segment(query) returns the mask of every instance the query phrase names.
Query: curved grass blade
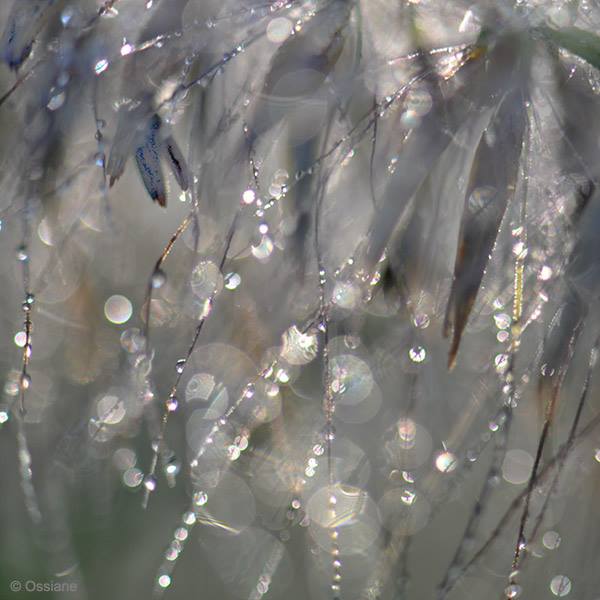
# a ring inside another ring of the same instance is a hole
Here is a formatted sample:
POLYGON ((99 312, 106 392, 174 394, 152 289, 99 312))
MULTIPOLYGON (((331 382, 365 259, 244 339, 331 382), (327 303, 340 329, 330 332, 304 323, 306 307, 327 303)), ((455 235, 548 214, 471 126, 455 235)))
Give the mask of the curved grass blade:
POLYGON ((159 142, 157 138, 161 124, 160 118, 155 114, 149 123, 145 138, 144 143, 137 148, 135 152, 136 163, 146 189, 151 198, 161 206, 166 206, 166 190, 160 162, 159 146, 159 142))
POLYGON ((548 27, 541 28, 542 35, 554 44, 583 59, 596 69, 600 69, 600 37, 594 33, 575 27, 567 27, 559 29, 555 29, 548 27))
POLYGON ((171 169, 174 176, 182 190, 185 191, 189 189, 190 175, 189 170, 183 154, 172 136, 170 136, 163 142, 162 149, 168 160, 168 164, 171 169))
POLYGON ((13 70, 17 71, 27 59, 31 53, 36 36, 43 26, 51 6, 55 4, 55 0, 15 0, 2 35, 0 46, 4 62, 13 70))
POLYGON ((446 312, 443 336, 448 337, 452 332, 452 338, 447 367, 452 368, 455 364, 461 337, 474 304, 501 223, 510 200, 514 194, 518 173, 524 131, 526 126, 526 114, 522 91, 517 88, 505 95, 489 125, 482 135, 475 155, 465 196, 465 203, 461 223, 452 286, 446 312))

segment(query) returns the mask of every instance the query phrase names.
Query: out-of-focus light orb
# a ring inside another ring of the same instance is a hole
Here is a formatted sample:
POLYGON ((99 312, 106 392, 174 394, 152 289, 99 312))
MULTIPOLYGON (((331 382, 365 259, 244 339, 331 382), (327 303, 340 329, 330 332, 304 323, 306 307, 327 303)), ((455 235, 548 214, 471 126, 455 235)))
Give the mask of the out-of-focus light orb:
POLYGON ((572 586, 571 580, 567 576, 563 575, 556 575, 551 581, 550 585, 550 589, 552 593, 556 596, 562 597, 566 596, 570 593, 572 586))
POLYGON ((123 470, 131 469, 136 465, 137 459, 135 452, 129 448, 122 447, 116 450, 113 455, 113 462, 118 469, 123 470))
POLYGON ((224 473, 206 471, 202 468, 193 476, 195 485, 206 491, 209 501, 199 506, 194 495, 194 506, 198 523, 208 525, 216 536, 226 536, 237 535, 250 526, 256 517, 256 502, 250 489, 242 478, 229 471, 224 473))
POLYGON ((210 261, 202 261, 193 270, 190 282, 193 294, 201 300, 205 300, 210 298, 220 292, 223 286, 223 277, 217 265, 210 261))
POLYGON ((266 29, 267 37, 272 43, 280 43, 286 40, 292 31, 292 24, 290 20, 284 17, 276 17, 270 21, 266 29))
POLYGON ((509 358, 508 354, 501 353, 496 356, 494 360, 495 366, 497 373, 502 374, 507 370, 509 363, 509 358))
POLYGON ((443 473, 447 473, 451 472, 455 470, 457 466, 457 460, 456 456, 452 453, 448 451, 444 451, 437 456, 435 460, 435 465, 438 470, 443 473))
POLYGON ((494 314, 494 319, 496 327, 501 330, 509 329, 511 322, 511 318, 508 314, 504 313, 500 313, 495 315, 494 314))
POLYGON ((360 299, 360 290, 356 285, 350 282, 337 282, 334 288, 332 296, 332 302, 336 305, 347 310, 351 310, 356 307, 360 299))
POLYGON ((431 506, 429 502, 421 492, 412 486, 389 489, 383 496, 378 504, 383 526, 388 530, 404 536, 409 536, 415 534, 427 525, 431 516, 431 506))
POLYGON ((216 411, 212 418, 219 416, 227 407, 229 400, 229 395, 227 389, 222 382, 218 382, 212 374, 206 373, 196 373, 190 379, 186 387, 185 396, 187 402, 198 401, 206 402, 210 401, 212 407, 215 407, 216 411))
POLYGON ((131 488, 135 488, 139 487, 142 483, 143 479, 143 475, 142 471, 138 468, 133 467, 126 470, 123 474, 122 478, 125 486, 131 488))
POLYGON ((544 547, 550 550, 553 550, 559 547, 561 540, 561 536, 555 531, 550 530, 546 532, 543 537, 542 540, 544 547))
POLYGON ((124 324, 131 318, 133 311, 132 304, 129 299, 121 295, 112 295, 106 301, 104 307, 104 312, 108 321, 114 324, 124 324))
POLYGON ((257 246, 252 246, 251 249, 252 255, 260 261, 266 261, 271 255, 274 249, 274 245, 271 239, 268 235, 263 235, 260 242, 257 246))
POLYGON ((120 341, 122 348, 131 354, 136 354, 145 349, 145 339, 139 329, 135 328, 131 328, 124 331, 123 332, 120 337, 120 341))
POLYGON ((433 441, 430 434, 425 428, 408 418, 400 418, 385 434, 384 449, 387 462, 390 467, 404 471, 416 469, 429 460, 433 446, 433 441))
POLYGON ((323 486, 311 496, 307 504, 307 514, 310 520, 309 530, 316 542, 325 550, 330 551, 333 532, 335 537, 341 555, 355 554, 363 552, 373 544, 379 535, 380 527, 379 517, 376 505, 365 490, 351 485, 337 484, 323 486))
POLYGON ((417 431, 416 427, 416 423, 410 419, 403 418, 398 421, 397 428, 399 440, 401 444, 404 448, 409 448, 413 447, 417 431))
POLYGON ((52 233, 48 220, 45 218, 40 221, 37 231, 38 232, 38 236, 43 243, 49 246, 53 246, 52 233))
POLYGON ((302 365, 307 364, 313 360, 316 356, 318 348, 318 339, 316 333, 312 332, 304 333, 299 330, 295 324, 282 335, 282 344, 281 357, 288 363, 292 365, 302 365))
POLYGON ((97 405, 97 411, 99 419, 104 423, 111 425, 119 423, 125 415, 126 411, 123 402, 116 395, 106 395, 98 400, 97 405))
POLYGON ((332 390, 340 403, 350 405, 357 405, 368 397, 372 390, 374 383, 370 368, 364 361, 352 355, 347 354, 332 357, 330 364, 330 378, 332 390))
POLYGON ((507 452, 502 465, 502 477, 508 482, 517 485, 527 482, 530 476, 534 461, 533 457, 525 451, 520 449, 514 449, 507 452))

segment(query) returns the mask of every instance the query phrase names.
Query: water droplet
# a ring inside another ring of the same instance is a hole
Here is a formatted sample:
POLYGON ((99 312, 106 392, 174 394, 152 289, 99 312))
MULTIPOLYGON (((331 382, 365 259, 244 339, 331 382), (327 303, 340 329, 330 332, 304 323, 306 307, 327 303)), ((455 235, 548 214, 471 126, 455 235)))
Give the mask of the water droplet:
POLYGON ((241 283, 241 278, 239 274, 235 272, 231 272, 226 275, 224 280, 225 284, 225 288, 229 290, 234 290, 238 288, 241 283))
POLYGON ((147 490, 151 492, 155 490, 156 488, 156 480, 153 476, 149 476, 144 479, 144 486, 147 490))
POLYGON ((495 188, 488 186, 482 186, 473 190, 468 199, 468 204, 469 210, 473 213, 478 213, 487 207, 495 198, 497 193, 495 188))
POLYGON ((66 93, 62 90, 57 90, 53 87, 50 91, 50 97, 47 106, 48 110, 53 111, 57 110, 62 107, 65 101, 66 97, 66 93))
POLYGON ((21 245, 17 248, 16 253, 17 260, 18 260, 22 262, 27 261, 29 257, 28 252, 27 246, 23 245, 21 245))
POLYGON ((503 353, 496 355, 494 362, 497 373, 502 374, 507 370, 509 363, 509 358, 508 354, 503 353))
POLYGON ((151 281, 153 289, 159 289, 165 284, 166 280, 166 274, 161 269, 157 269, 152 276, 152 281, 151 281))
POLYGON ((322 430, 323 438, 330 441, 334 440, 335 438, 336 433, 335 428, 332 424, 326 424, 322 430))
POLYGON ((185 370, 186 364, 186 359, 178 359, 176 363, 175 368, 177 373, 180 374, 185 370))
POLYGON ((546 265, 544 265, 541 269, 539 275, 539 279, 543 281, 548 281, 552 276, 553 272, 552 268, 546 265))
POLYGON ((229 459, 233 461, 237 460, 240 456, 241 452, 239 447, 236 445, 230 445, 227 450, 227 454, 229 459))
POLYGON ((124 330, 120 337, 120 342, 123 349, 130 354, 136 354, 142 351, 145 346, 145 340, 139 329, 134 328, 124 330))
POLYGON ((506 598, 512 599, 516 599, 519 598, 522 592, 522 587, 516 584, 512 584, 508 586, 507 586, 504 591, 506 598))
POLYGON ((509 329, 511 322, 511 318, 508 314, 504 313, 500 313, 495 315, 494 314, 494 319, 496 327, 501 330, 509 329))
POLYGON ((124 471, 122 479, 125 486, 131 488, 135 488, 139 486, 142 482, 143 478, 143 472, 138 468, 133 467, 124 471))
POLYGON ((255 201, 256 197, 256 193, 252 189, 248 189, 243 192, 242 197, 242 202, 247 205, 251 205, 255 201))
POLYGON ((193 501, 196 506, 202 506, 207 503, 208 498, 206 493, 202 491, 199 491, 195 493, 193 497, 193 501))
POLYGON ((428 315, 424 313, 419 313, 414 315, 413 322, 414 326, 420 329, 426 329, 430 323, 430 319, 428 315))
POLYGON ((134 47, 132 44, 125 42, 122 46, 120 50, 121 57, 122 56, 126 56, 130 54, 134 51, 134 47))
MULTIPOLYGON (((171 583, 171 579, 169 575, 163 574, 165 575, 161 575, 158 579, 158 583, 161 588, 167 588, 171 583)), ((150 1, 147 5, 152 3, 150 1)))
POLYGON ((25 373, 21 375, 20 382, 21 388, 25 390, 29 388, 31 385, 31 377, 29 374, 25 373))
POLYGON ((108 69, 109 63, 107 59, 101 59, 95 64, 94 69, 96 75, 99 75, 108 69))
POLYGON ((425 348, 417 345, 410 348, 409 353, 409 358, 415 363, 422 363, 426 358, 427 354, 425 348))
POLYGON ((350 310, 354 309, 357 305, 360 299, 360 292, 358 287, 352 282, 337 282, 335 285, 332 296, 332 302, 343 309, 350 310))
POLYGON ((213 262, 207 261, 202 261, 193 270, 190 283, 193 293, 201 300, 208 300, 222 290, 223 280, 220 270, 213 262))
POLYGON ((251 251, 254 257, 261 261, 267 260, 271 255, 274 249, 274 245, 270 237, 266 235, 263 235, 260 242, 258 246, 252 246, 251 251))
POLYGON ((62 12, 60 18, 61 22, 64 27, 68 26, 74 14, 74 11, 72 7, 66 7, 62 12))
POLYGON ((455 470, 457 466, 457 459, 455 455, 448 451, 446 451, 439 454, 436 458, 435 463, 436 467, 439 471, 443 473, 447 473, 451 472, 455 470))
POLYGON ((281 356, 285 361, 291 365, 302 365, 310 363, 316 357, 318 349, 318 338, 314 331, 304 333, 299 330, 295 324, 282 335, 282 345, 281 356))

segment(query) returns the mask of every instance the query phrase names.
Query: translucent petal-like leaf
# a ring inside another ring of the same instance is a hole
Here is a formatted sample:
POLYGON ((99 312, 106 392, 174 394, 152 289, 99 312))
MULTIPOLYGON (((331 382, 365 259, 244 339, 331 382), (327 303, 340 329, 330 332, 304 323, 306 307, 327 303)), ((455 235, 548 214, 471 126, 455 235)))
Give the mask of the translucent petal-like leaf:
POLYGON ((526 118, 523 94, 520 89, 515 89, 504 97, 490 123, 481 138, 474 159, 467 189, 459 236, 454 272, 454 277, 447 308, 444 330, 446 336, 453 332, 449 361, 450 367, 454 364, 463 331, 476 298, 504 214, 515 189, 526 118))

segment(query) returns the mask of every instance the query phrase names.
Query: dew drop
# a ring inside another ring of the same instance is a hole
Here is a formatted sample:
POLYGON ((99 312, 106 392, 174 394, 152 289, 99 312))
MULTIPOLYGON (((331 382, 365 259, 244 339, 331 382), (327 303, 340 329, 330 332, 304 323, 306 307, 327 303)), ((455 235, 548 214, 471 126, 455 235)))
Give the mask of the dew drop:
POLYGON ((455 455, 448 451, 446 451, 439 454, 436 458, 435 463, 436 467, 439 471, 443 473, 447 473, 451 472, 455 470, 457 466, 457 459, 455 455))
POLYGON ((425 348, 417 345, 410 348, 409 353, 409 357, 413 363, 422 363, 426 358, 427 354, 425 348))
POLYGON ((29 257, 28 252, 27 246, 23 245, 21 245, 17 248, 16 252, 16 256, 18 261, 23 262, 27 261, 29 257))
POLYGON ((47 106, 48 110, 53 111, 57 110, 62 107, 64 103, 66 98, 66 93, 62 90, 57 90, 53 87, 50 91, 50 97, 47 106))
POLYGON ((261 261, 267 260, 271 255, 274 249, 274 245, 270 237, 266 235, 263 235, 259 245, 251 247, 251 251, 254 257, 261 261))
POLYGON ((121 47, 120 52, 121 56, 126 56, 130 54, 134 51, 134 47, 132 44, 125 42, 121 47))
POLYGON ((24 373, 21 375, 20 382, 21 388, 25 390, 28 389, 31 385, 31 377, 28 373, 24 373))
POLYGON ((512 599, 516 599, 519 598, 522 592, 522 587, 516 584, 512 584, 508 586, 507 586, 504 591, 506 598, 512 599))
POLYGON ((193 501, 196 506, 202 506, 207 503, 208 498, 206 493, 202 491, 199 491, 195 493, 193 497, 193 501))
POLYGON ((243 192, 242 197, 242 202, 247 205, 249 205, 253 204, 256 198, 256 195, 254 191, 250 189, 248 189, 243 192))
POLYGON ((109 63, 107 59, 101 59, 95 64, 94 69, 96 75, 99 75, 106 71, 109 65, 109 63))
POLYGON ((165 284, 166 280, 166 275, 161 269, 157 269, 152 276, 152 281, 151 281, 153 289, 159 289, 165 284))
POLYGON ((154 477, 150 476, 149 476, 144 479, 144 486, 147 490, 151 492, 155 490, 156 488, 156 481, 154 477))
POLYGON ((238 288, 241 283, 241 278, 239 274, 235 272, 230 272, 225 276, 224 280, 225 284, 225 288, 229 290, 234 290, 238 288))
MULTIPOLYGON (((20 331, 15 334, 14 338, 14 342, 17 347, 22 348, 24 347, 26 343, 27 337, 26 333, 24 331, 20 331)), ((600 450, 598 450, 599 455, 600 457, 600 450)))

